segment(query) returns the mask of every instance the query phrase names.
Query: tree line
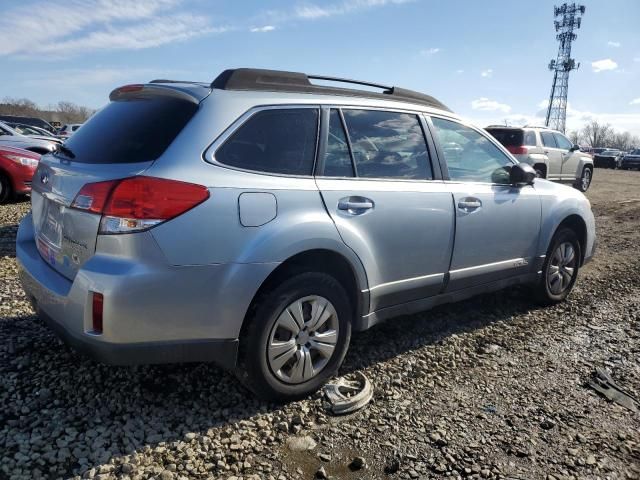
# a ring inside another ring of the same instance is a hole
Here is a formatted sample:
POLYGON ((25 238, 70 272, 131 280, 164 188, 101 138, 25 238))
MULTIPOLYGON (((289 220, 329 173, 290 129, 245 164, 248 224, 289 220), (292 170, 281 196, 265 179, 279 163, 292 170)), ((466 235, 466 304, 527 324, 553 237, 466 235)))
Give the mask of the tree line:
POLYGON ((84 123, 96 110, 67 101, 60 101, 56 104, 52 104, 43 109, 32 101, 26 98, 16 99, 6 97, 0 103, 0 115, 8 115, 34 117, 43 119, 50 122, 57 121, 63 124, 70 123, 84 123))
POLYGON ((628 151, 635 148, 640 148, 640 137, 629 132, 616 132, 610 124, 601 123, 596 120, 592 120, 581 129, 569 132, 569 138, 574 144, 587 145, 591 147, 614 148, 624 151, 628 151))

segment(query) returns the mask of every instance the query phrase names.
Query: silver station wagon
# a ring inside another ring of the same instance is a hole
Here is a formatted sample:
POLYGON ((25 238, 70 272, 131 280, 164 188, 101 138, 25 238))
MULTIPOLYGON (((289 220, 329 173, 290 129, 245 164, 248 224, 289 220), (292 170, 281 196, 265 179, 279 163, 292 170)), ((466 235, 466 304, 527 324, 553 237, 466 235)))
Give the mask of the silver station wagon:
POLYGON ((383 320, 517 284, 529 284, 532 296, 545 303, 561 302, 571 291, 581 266, 593 256, 595 245, 594 220, 588 200, 577 190, 536 178, 532 167, 519 163, 491 135, 463 121, 433 97, 401 88, 298 73, 250 69, 226 70, 211 83, 160 80, 118 88, 110 94, 110 103, 86 123, 56 152, 43 156, 33 182, 32 211, 20 224, 16 245, 23 285, 39 316, 69 344, 102 362, 117 364, 212 361, 234 372, 246 386, 262 398, 283 400, 299 398, 313 392, 337 372, 345 356, 352 332, 366 330, 383 320))

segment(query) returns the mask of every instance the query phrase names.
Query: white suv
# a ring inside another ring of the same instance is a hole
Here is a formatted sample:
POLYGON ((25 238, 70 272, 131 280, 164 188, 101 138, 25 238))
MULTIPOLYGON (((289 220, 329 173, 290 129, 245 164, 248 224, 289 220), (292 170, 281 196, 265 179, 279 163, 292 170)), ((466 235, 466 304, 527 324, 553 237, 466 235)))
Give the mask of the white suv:
POLYGON ((526 126, 522 127, 490 126, 485 129, 508 149, 515 156, 518 161, 531 165, 536 171, 539 177, 554 181, 570 183, 583 192, 589 188, 593 174, 593 158, 580 150, 578 145, 574 145, 566 136, 559 132, 545 127, 526 126))

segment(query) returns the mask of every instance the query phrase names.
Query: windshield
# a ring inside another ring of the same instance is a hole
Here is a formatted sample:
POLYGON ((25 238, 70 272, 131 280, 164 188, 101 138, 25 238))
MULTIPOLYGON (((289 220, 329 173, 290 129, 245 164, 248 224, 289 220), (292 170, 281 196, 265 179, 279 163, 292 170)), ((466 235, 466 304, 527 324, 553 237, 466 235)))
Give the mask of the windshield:
POLYGON ((65 143, 67 151, 71 151, 75 162, 99 164, 110 163, 125 163, 146 162, 156 160, 172 142, 195 113, 199 105, 185 100, 158 96, 144 98, 126 99, 111 102, 107 106, 97 113, 71 136, 65 143))

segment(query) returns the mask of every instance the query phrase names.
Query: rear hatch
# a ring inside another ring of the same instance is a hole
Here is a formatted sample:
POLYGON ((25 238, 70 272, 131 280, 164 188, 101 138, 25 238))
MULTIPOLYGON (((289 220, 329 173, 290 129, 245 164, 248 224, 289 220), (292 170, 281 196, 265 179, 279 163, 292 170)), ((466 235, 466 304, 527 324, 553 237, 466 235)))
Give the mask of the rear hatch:
POLYGON ((521 155, 525 155, 528 153, 528 149, 525 145, 525 138, 524 131, 520 128, 513 128, 503 127, 499 128, 495 127, 489 127, 485 129, 511 153, 515 156, 521 155))
POLYGON ((162 154, 197 111, 199 99, 173 88, 151 85, 136 85, 123 87, 112 92, 110 103, 91 118, 56 152, 43 156, 33 180, 32 203, 33 220, 38 250, 51 267, 69 279, 73 279, 80 268, 94 254, 102 215, 88 210, 73 207, 81 203, 85 208, 92 200, 77 195, 86 184, 136 176, 148 169, 162 154))

